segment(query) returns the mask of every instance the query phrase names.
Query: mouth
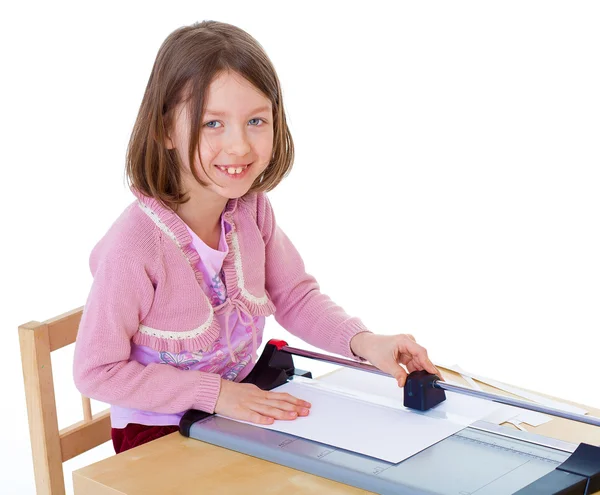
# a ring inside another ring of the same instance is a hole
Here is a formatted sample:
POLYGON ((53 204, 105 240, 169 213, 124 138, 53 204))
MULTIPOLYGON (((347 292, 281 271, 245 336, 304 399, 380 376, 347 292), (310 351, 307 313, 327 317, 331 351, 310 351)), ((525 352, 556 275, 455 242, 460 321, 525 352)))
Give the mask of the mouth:
POLYGON ((246 176, 248 171, 252 164, 244 164, 222 165, 215 165, 216 169, 225 176, 231 179, 238 180, 246 176))

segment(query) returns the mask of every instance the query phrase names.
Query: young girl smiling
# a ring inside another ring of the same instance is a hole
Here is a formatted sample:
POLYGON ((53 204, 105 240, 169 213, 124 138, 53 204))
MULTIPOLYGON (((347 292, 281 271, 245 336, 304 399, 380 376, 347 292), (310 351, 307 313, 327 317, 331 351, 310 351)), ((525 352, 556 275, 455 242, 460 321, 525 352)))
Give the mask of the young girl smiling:
POLYGON ((411 335, 377 335, 368 330, 358 318, 351 317, 320 290, 315 278, 306 273, 300 254, 277 224, 267 194, 288 174, 294 159, 293 142, 286 121, 279 78, 260 44, 243 30, 228 24, 207 21, 178 29, 168 36, 158 52, 128 147, 127 173, 134 199, 91 252, 90 264, 94 279, 81 322, 76 345, 74 368, 75 384, 84 395, 110 404, 114 447, 117 453, 176 430, 182 415, 191 408, 262 424, 308 415, 311 404, 284 393, 264 391, 249 383, 240 383, 252 369, 262 337, 266 317, 273 314, 282 327, 316 347, 351 358, 366 360, 396 378, 402 387, 407 371, 422 370, 438 373, 425 351, 411 335))

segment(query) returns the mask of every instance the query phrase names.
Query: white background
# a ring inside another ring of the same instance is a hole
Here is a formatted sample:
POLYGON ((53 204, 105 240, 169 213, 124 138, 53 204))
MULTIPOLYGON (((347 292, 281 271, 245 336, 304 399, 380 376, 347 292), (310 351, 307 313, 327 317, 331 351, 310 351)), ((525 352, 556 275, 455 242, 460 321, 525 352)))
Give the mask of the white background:
MULTIPOLYGON (((296 2, 205 2, 98 3, 24 2, 1 11, 2 91, 2 163, 1 324, 3 331, 0 485, 3 493, 34 493, 17 332, 17 325, 30 320, 43 320, 84 304, 91 281, 88 264, 90 250, 132 198, 123 181, 125 149, 154 59, 162 40, 177 27, 206 19, 230 22, 248 31, 263 45, 278 71, 297 152, 293 173, 270 195, 279 222, 303 255, 308 271, 317 277, 324 292, 378 333, 413 333, 437 363, 453 364, 504 381, 600 408, 597 372, 600 320, 599 137, 600 125, 600 5, 596 2, 405 2, 392 10, 385 2, 296 2)), ((68 350, 54 356, 60 426, 78 420, 79 402, 72 383, 68 350)), ((78 462, 81 466, 112 452, 109 444, 78 462)), ((269 318, 267 336, 288 336, 269 318)), ((75 463, 66 464, 68 482, 75 463)))

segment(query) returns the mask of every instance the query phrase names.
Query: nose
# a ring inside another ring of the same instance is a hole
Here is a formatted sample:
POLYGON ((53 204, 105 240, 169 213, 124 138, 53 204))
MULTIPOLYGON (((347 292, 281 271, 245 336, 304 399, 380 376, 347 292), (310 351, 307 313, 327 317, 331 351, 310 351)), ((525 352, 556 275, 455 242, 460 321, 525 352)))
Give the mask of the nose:
POLYGON ((225 152, 231 155, 242 156, 247 155, 251 148, 248 138, 244 129, 242 129, 237 126, 231 126, 226 134, 225 134, 223 146, 225 152))

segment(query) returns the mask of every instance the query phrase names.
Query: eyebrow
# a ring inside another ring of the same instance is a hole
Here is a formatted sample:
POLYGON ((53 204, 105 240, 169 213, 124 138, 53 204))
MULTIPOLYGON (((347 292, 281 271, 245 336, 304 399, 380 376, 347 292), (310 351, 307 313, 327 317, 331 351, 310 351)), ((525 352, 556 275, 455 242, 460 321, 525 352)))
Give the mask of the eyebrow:
MULTIPOLYGON (((248 113, 252 114, 256 114, 262 112, 271 112, 271 108, 268 106, 262 106, 248 113)), ((206 109, 205 114, 208 114, 218 116, 228 116, 227 112, 223 112, 211 110, 206 109)))

